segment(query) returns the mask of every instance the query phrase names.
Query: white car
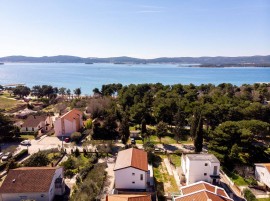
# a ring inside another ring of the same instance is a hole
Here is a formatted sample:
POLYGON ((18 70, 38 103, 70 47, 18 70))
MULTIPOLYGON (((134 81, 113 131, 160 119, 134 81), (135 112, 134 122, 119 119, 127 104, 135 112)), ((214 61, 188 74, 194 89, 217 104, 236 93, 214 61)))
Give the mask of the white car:
POLYGON ((10 158, 12 157, 12 153, 8 152, 6 152, 2 157, 2 161, 6 161, 10 158))
POLYGON ((29 140, 23 140, 21 143, 21 145, 31 145, 31 141, 29 140))

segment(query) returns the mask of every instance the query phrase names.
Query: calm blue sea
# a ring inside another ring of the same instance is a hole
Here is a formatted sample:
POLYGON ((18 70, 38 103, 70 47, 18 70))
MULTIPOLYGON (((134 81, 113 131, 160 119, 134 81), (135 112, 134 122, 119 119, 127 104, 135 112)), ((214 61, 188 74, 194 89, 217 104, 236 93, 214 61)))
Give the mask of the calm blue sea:
POLYGON ((101 88, 102 84, 117 83, 127 84, 152 83, 174 84, 179 83, 184 84, 188 84, 192 83, 197 85, 211 83, 216 85, 222 83, 231 83, 239 86, 245 83, 250 84, 257 82, 270 82, 270 68, 251 67, 243 68, 238 67, 222 68, 193 68, 170 64, 143 64, 137 65, 115 64, 84 64, 74 63, 70 64, 58 63, 44 63, 40 64, 28 63, 5 63, 4 65, 0 65, 0 84, 4 85, 16 83, 23 83, 30 87, 37 85, 49 84, 58 87, 64 87, 69 88, 72 90, 79 87, 82 89, 82 94, 92 94, 92 90, 96 87, 101 88))

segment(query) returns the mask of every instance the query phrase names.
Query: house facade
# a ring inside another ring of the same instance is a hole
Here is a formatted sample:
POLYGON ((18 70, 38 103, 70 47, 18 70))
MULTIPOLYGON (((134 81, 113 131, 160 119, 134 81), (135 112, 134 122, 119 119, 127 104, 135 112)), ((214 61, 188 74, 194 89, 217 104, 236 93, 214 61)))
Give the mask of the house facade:
POLYGON ((205 181, 210 183, 214 183, 219 182, 220 177, 219 175, 220 167, 220 163, 218 159, 212 154, 183 154, 181 158, 181 165, 182 169, 186 182, 187 185, 200 181, 205 181))
POLYGON ((148 177, 148 163, 147 154, 145 151, 133 148, 129 148, 131 149, 124 150, 119 152, 117 158, 116 163, 114 168, 115 178, 115 188, 119 190, 123 190, 127 189, 132 190, 145 190, 147 189, 148 177))
POLYGON ((74 132, 78 131, 83 126, 83 122, 82 118, 83 114, 81 111, 74 109, 72 109, 72 110, 57 118, 56 119, 54 123, 54 125, 55 135, 59 137, 64 136, 69 136, 74 132))
POLYGON ((270 189, 270 163, 259 163, 255 164, 255 177, 258 181, 262 183, 269 189, 270 189))
POLYGON ((25 167, 21 168, 14 169, 9 171, 8 174, 0 188, 0 201, 18 201, 27 200, 48 201, 52 201, 56 195, 63 195, 65 191, 65 186, 63 174, 63 167, 25 167))
POLYGON ((43 115, 32 115, 28 116, 26 120, 25 120, 23 124, 21 124, 20 128, 20 132, 45 132, 49 130, 53 127, 53 123, 51 117, 51 116, 45 114, 43 115))

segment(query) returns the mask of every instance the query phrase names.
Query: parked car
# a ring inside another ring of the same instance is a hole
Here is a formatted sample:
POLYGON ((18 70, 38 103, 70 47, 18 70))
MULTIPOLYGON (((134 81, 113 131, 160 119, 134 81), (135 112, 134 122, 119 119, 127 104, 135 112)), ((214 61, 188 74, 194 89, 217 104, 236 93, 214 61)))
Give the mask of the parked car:
POLYGON ((164 153, 165 152, 164 148, 156 147, 155 146, 154 152, 159 153, 164 153))
POLYGON ((63 140, 67 143, 71 142, 70 141, 70 138, 68 137, 63 140))
POLYGON ((131 138, 130 140, 132 145, 133 143, 135 146, 136 142, 134 138, 131 138))
POLYGON ((2 161, 6 161, 10 158, 12 157, 12 153, 8 152, 6 152, 2 157, 2 161))
POLYGON ((0 157, 1 159, 4 154, 3 152, 0 152, 0 157))
POLYGON ((31 141, 29 140, 24 140, 19 144, 24 145, 31 145, 31 141))

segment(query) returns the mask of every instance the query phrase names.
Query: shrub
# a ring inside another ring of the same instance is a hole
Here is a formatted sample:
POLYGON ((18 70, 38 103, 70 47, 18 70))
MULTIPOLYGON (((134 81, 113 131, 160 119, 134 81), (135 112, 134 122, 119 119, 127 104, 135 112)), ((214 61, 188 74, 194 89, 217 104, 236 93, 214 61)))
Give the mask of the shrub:
POLYGON ((85 123, 85 128, 87 129, 91 129, 92 127, 92 119, 88 119, 85 123))
POLYGON ((24 162, 24 165, 28 167, 38 167, 47 166, 50 162, 48 158, 46 153, 44 152, 39 152, 34 154, 24 162))
POLYGON ((0 171, 1 171, 5 169, 7 165, 7 162, 4 162, 0 164, 0 171))
POLYGON ((17 161, 24 157, 28 155, 28 150, 26 149, 21 150, 18 154, 17 154, 13 157, 15 161, 17 161))
POLYGON ((76 142, 77 143, 78 143, 82 136, 83 135, 79 132, 75 132, 71 134, 71 140, 76 142))
POLYGON ((256 201, 256 197, 255 196, 250 190, 246 188, 245 190, 244 188, 243 194, 244 192, 244 196, 247 200, 248 201, 256 201))

